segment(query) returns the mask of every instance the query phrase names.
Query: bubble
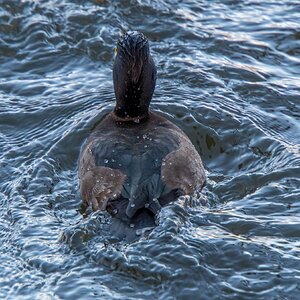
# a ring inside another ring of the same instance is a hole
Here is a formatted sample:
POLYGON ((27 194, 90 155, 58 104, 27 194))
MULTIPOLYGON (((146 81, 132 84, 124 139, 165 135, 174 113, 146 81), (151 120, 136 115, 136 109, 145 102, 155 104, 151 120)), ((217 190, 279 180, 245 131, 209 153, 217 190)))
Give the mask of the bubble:
POLYGON ((104 163, 106 164, 110 161, 108 159, 104 159, 104 163))
POLYGON ((131 208, 134 208, 135 206, 134 202, 133 204, 132 202, 130 205, 131 208))
POLYGON ((132 222, 130 225, 131 228, 134 228, 135 226, 132 222))

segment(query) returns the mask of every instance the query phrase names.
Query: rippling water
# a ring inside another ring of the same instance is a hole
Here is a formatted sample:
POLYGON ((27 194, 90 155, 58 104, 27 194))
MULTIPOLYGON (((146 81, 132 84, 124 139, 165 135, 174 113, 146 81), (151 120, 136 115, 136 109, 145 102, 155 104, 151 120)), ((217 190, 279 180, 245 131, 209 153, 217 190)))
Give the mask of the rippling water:
POLYGON ((0 0, 0 292, 0 299, 300 299, 300 153, 300 1, 228 0, 224 1, 120 0, 69 1, 65 0, 24 1, 0 0), (82 213, 77 177, 77 160, 81 144, 95 125, 115 105, 111 76, 114 45, 121 32, 130 29, 140 30, 150 38, 152 52, 158 68, 158 82, 152 105, 153 109, 162 112, 186 132, 201 154, 208 173, 208 183, 202 195, 208 202, 207 206, 185 207, 184 200, 163 209, 160 215, 160 224, 148 237, 131 244, 118 243, 109 236, 106 230, 109 219, 105 214, 96 213, 86 219, 82 213))

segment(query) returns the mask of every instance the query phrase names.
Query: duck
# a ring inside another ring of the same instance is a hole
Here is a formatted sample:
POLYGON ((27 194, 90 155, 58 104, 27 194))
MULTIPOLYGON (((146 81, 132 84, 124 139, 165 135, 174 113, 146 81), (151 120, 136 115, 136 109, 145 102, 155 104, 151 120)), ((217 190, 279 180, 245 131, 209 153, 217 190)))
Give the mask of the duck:
POLYGON ((89 135, 81 148, 78 168, 81 199, 93 211, 107 211, 111 217, 112 221, 110 229, 113 235, 121 239, 134 240, 139 233, 157 226, 156 217, 161 208, 176 200, 182 195, 191 195, 202 190, 206 180, 205 170, 199 154, 186 134, 177 126, 162 115, 149 108, 156 84, 157 70, 150 52, 149 42, 143 33, 136 31, 128 31, 119 38, 116 45, 113 67, 113 82, 115 97, 115 108, 101 119, 89 135))

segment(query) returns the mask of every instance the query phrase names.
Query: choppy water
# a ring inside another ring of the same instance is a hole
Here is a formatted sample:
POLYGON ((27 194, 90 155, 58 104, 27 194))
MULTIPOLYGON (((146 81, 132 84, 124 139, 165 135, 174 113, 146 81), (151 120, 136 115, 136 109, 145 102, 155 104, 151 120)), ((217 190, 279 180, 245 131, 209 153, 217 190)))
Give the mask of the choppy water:
POLYGON ((125 0, 121 1, 105 0, 84 1, 64 0, 30 1, 0 0, 0 290, 0 299, 299 299, 300 291, 300 67, 300 1, 229 0, 225 1, 125 0), (163 112, 186 132, 201 154, 208 173, 208 183, 202 194, 210 204, 205 207, 187 208, 180 202, 164 209, 160 216, 160 225, 146 238, 132 244, 116 243, 105 231, 110 218, 99 212, 85 219, 81 212, 81 201, 78 195, 77 162, 80 146, 96 123, 114 106, 111 74, 114 45, 121 32, 129 29, 141 30, 150 38, 152 51, 158 70, 158 83, 152 105, 153 109, 163 112))

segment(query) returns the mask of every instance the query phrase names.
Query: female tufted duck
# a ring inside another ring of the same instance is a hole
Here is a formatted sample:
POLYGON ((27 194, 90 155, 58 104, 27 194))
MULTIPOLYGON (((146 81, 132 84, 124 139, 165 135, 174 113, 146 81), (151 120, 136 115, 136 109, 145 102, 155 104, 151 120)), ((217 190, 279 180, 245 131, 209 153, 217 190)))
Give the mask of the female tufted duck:
POLYGON ((149 105, 155 88, 156 76, 156 68, 149 51, 149 43, 143 34, 135 31, 129 31, 122 36, 117 43, 116 54, 113 69, 113 79, 116 102, 115 108, 95 128, 83 146, 80 154, 79 165, 80 190, 83 201, 94 210, 107 210, 112 216, 111 231, 118 237, 132 240, 136 238, 137 229, 150 228, 155 226, 155 216, 160 208, 184 194, 188 195, 201 190, 205 182, 205 173, 200 156, 187 136, 176 125, 149 109, 149 105))

